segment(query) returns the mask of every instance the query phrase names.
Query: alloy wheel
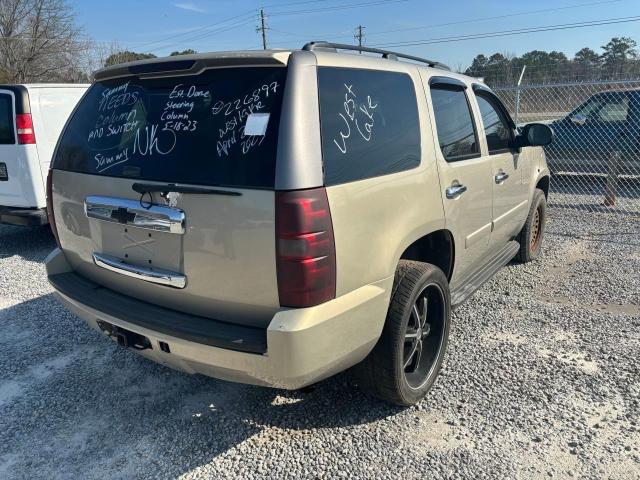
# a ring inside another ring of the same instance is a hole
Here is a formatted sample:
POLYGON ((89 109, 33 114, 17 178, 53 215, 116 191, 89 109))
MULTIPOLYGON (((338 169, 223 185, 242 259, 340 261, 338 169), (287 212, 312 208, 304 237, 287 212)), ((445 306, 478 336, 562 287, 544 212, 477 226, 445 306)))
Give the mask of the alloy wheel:
POLYGON ((423 288, 413 304, 405 332, 403 359, 403 368, 406 380, 410 387, 414 389, 421 388, 428 380, 440 354, 443 343, 446 315, 444 294, 438 284, 429 284, 423 288))

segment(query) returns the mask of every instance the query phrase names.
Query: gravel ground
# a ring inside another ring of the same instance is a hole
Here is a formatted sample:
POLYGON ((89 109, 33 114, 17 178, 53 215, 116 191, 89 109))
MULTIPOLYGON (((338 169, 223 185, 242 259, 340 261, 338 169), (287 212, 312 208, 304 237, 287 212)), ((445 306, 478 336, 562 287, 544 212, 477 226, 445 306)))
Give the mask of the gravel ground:
POLYGON ((345 374, 321 383, 309 392, 288 392, 229 383, 175 372, 147 361, 105 339, 55 303, 41 263, 54 244, 46 229, 0 228, 0 478, 22 479, 185 478, 280 478, 388 477, 446 479, 524 479, 557 478, 640 479, 640 222, 637 216, 590 214, 566 208, 552 208, 543 259, 528 265, 509 265, 454 314, 449 348, 443 371, 427 398, 414 408, 400 409, 375 401, 349 385, 345 374))

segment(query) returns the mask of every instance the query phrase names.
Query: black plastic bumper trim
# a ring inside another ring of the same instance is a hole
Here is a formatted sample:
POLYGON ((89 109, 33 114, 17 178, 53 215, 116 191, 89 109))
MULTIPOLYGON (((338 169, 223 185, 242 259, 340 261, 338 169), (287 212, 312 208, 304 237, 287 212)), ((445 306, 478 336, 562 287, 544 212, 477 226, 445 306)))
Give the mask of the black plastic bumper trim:
POLYGON ((133 325, 139 326, 149 330, 196 343, 243 352, 261 354, 267 352, 267 329, 238 325, 204 317, 192 315, 158 306, 116 292, 72 272, 49 276, 49 281, 57 291, 77 302, 133 325))
POLYGON ((0 223, 21 226, 39 226, 48 224, 48 219, 46 209, 32 208, 4 207, 0 205, 0 223))

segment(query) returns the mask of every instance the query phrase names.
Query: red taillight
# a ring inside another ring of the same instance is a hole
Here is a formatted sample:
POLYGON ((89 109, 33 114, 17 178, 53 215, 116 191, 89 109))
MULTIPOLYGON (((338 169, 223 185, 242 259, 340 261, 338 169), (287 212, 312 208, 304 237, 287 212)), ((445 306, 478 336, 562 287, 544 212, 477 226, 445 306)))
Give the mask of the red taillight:
POLYGON ((31 114, 16 114, 16 122, 18 142, 20 144, 35 144, 36 142, 35 134, 33 126, 32 118, 31 114))
POLYGON ((46 197, 47 213, 49 224, 57 244, 60 245, 55 219, 53 207, 52 192, 52 183, 53 171, 51 168, 48 173, 47 179, 46 190, 46 197))
POLYGON ((336 284, 336 270, 335 247, 331 216, 325 188, 318 188, 310 190, 276 192, 276 226, 277 270, 279 297, 281 306, 292 307, 310 307, 335 298, 336 284))

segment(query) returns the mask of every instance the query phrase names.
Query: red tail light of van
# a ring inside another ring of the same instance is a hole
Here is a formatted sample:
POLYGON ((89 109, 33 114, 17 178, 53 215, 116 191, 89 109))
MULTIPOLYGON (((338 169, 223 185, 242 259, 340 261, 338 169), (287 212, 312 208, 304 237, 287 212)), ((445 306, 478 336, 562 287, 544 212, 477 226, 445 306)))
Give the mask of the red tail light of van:
POLYGON ((49 223, 51 229, 55 239, 58 246, 60 245, 54 213, 53 207, 52 190, 52 183, 53 171, 51 168, 48 173, 46 185, 46 199, 47 215, 49 223))
POLYGON ((276 233, 277 271, 279 298, 281 306, 300 308, 314 306, 335 298, 336 288, 336 262, 335 245, 330 211, 326 191, 323 187, 317 189, 294 191, 276 191, 276 233))
POLYGON ((16 122, 18 142, 20 144, 35 144, 36 142, 35 132, 34 131, 32 118, 31 114, 16 114, 16 122))

